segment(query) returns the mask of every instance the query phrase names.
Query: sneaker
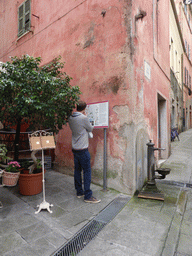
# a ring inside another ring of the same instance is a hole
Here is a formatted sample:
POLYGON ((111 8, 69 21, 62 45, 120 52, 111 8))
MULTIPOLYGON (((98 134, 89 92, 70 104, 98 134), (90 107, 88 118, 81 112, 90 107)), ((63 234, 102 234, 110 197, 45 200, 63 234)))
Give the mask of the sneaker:
POLYGON ((77 198, 81 198, 84 197, 84 194, 80 195, 77 195, 77 198))
POLYGON ((92 196, 93 197, 91 197, 88 199, 84 199, 84 202, 88 203, 92 203, 95 204, 100 202, 101 200, 100 199, 98 200, 92 196))

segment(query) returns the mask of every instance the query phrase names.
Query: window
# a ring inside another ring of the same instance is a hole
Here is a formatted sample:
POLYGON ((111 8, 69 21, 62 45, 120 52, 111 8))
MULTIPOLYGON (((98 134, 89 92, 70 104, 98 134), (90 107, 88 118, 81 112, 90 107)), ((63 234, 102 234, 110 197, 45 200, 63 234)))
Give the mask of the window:
POLYGON ((27 0, 19 7, 18 12, 18 36, 20 36, 26 32, 30 29, 31 18, 30 11, 30 0, 27 0))
POLYGON ((184 11, 187 16, 187 5, 185 3, 184 7, 184 11))
POLYGON ((188 86, 188 71, 186 67, 185 68, 185 85, 188 86))
POLYGON ((188 49, 187 45, 187 41, 185 39, 185 51, 187 55, 187 49, 188 49))
POLYGON ((172 37, 171 39, 171 66, 173 72, 174 70, 174 43, 172 37))
POLYGON ((178 58, 177 51, 175 51, 175 66, 174 71, 177 72, 178 70, 178 58))
POLYGON ((186 86, 186 66, 185 69, 185 76, 184 74, 185 78, 184 83, 186 86))

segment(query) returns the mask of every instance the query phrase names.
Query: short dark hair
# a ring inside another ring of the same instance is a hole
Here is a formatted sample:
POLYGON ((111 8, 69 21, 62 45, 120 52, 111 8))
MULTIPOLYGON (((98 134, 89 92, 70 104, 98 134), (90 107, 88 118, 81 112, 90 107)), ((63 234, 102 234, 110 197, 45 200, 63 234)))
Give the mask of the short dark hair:
POLYGON ((87 105, 84 101, 79 101, 79 102, 76 107, 76 110, 81 112, 81 111, 85 110, 85 109, 87 105))

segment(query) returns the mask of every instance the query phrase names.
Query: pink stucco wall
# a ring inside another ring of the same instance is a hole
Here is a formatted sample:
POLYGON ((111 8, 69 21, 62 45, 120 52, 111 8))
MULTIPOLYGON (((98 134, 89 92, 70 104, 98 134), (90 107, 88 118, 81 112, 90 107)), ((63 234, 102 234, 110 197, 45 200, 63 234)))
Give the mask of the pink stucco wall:
MULTIPOLYGON (((88 103, 109 100, 109 128, 107 132, 109 186, 128 193, 133 193, 139 187, 146 177, 146 154, 142 155, 139 148, 138 143, 143 143, 142 150, 146 151, 146 143, 149 138, 153 140, 155 144, 159 144, 158 127, 158 93, 166 102, 166 128, 164 132, 168 136, 169 121, 170 117, 169 110, 169 102, 165 100, 169 99, 169 56, 168 5, 167 1, 159 1, 158 18, 153 15, 156 1, 106 0, 77 0, 73 1, 63 0, 32 1, 32 9, 31 13, 39 17, 32 16, 31 23, 31 32, 18 39, 17 34, 17 8, 23 1, 19 0, 13 4, 11 0, 0 2, 1 16, 4 25, 0 27, 0 33, 4 36, 0 43, 0 61, 5 62, 11 56, 27 54, 42 57, 42 66, 60 55, 65 63, 65 72, 73 78, 70 84, 79 86, 82 92, 81 98, 88 103), (146 78, 144 67, 145 60, 152 70, 150 79, 146 78), (138 175, 137 160, 139 163, 142 156, 145 169, 138 175), (135 17, 141 10, 145 11, 147 15, 141 19, 135 21, 135 17), (142 134, 142 142, 140 138, 138 134, 142 134), (140 185, 137 185, 139 179, 140 185)), ((71 151, 71 134, 68 125, 61 130, 57 136, 56 158, 57 166, 61 167, 73 168, 73 159, 71 151)), ((102 184, 103 152, 103 130, 94 130, 94 137, 90 142, 90 152, 92 157, 93 179, 102 184)), ((169 138, 165 136, 167 148, 169 138)))

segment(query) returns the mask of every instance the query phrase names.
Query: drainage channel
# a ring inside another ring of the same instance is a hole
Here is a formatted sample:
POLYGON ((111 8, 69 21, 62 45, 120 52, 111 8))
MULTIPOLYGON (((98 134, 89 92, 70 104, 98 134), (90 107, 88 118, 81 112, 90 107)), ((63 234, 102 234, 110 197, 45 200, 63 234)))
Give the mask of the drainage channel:
POLYGON ((121 195, 116 198, 108 205, 93 219, 87 224, 79 231, 68 241, 55 252, 50 256, 74 256, 78 254, 99 232, 113 219, 115 218, 115 217, 128 202, 131 198, 132 197, 121 195))
POLYGON ((160 181, 162 184, 166 184, 175 186, 184 187, 192 188, 192 184, 191 183, 187 183, 176 181, 172 181, 166 180, 162 181, 164 180, 160 181))

